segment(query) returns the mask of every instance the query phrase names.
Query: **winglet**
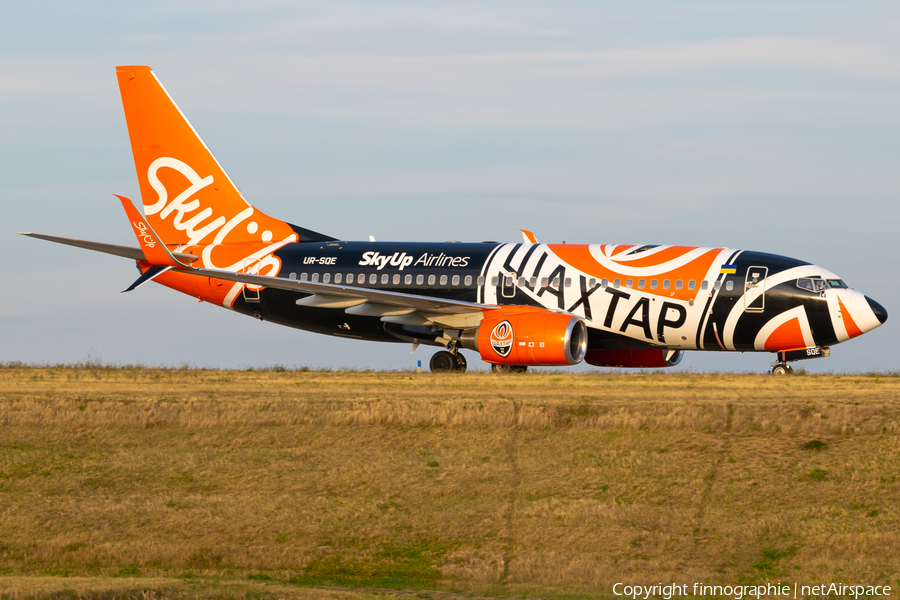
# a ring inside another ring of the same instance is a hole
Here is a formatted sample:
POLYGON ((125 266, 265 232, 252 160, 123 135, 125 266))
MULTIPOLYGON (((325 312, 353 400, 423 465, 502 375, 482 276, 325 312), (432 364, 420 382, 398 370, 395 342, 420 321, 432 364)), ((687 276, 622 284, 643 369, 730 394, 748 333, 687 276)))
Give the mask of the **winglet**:
POLYGON ((120 200, 131 224, 142 251, 147 261, 154 265, 160 265, 172 267, 188 267, 176 259, 169 251, 134 205, 131 200, 125 197, 116 195, 120 200))
POLYGON ((523 229, 519 229, 523 236, 525 243, 530 243, 534 244, 538 243, 535 236, 533 232, 523 229))

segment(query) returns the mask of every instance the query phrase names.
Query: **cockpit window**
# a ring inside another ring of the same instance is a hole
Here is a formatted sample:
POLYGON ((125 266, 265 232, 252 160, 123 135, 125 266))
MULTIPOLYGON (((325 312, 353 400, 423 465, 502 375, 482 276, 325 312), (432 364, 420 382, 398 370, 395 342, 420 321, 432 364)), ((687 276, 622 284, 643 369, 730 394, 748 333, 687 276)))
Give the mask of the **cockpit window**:
POLYGON ((816 293, 824 291, 828 288, 828 283, 821 278, 817 277, 813 278, 799 278, 797 281, 797 287, 801 289, 816 293))
POLYGON ((848 287, 842 280, 838 279, 831 279, 827 281, 831 288, 848 289, 848 287))

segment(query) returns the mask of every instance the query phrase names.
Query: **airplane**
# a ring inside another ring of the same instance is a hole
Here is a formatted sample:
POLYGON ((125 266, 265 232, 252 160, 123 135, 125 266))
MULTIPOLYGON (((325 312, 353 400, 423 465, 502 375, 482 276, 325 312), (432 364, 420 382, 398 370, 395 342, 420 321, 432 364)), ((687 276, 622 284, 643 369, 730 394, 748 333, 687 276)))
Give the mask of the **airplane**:
POLYGON ((539 244, 532 231, 522 230, 522 243, 458 243, 345 241, 270 217, 247 202, 148 66, 123 66, 116 69, 141 195, 143 215, 128 198, 119 196, 139 245, 131 247, 30 233, 23 235, 133 259, 141 275, 125 292, 151 281, 241 314, 295 328, 344 338, 442 347, 430 360, 431 371, 466 371, 467 363, 461 349, 475 350, 494 372, 525 372, 529 366, 568 366, 584 362, 598 367, 655 368, 678 366, 686 351, 774 352, 773 374, 791 374, 791 362, 829 356, 831 347, 885 324, 887 312, 879 303, 851 288, 835 273, 808 262, 771 254, 720 247, 626 244, 539 244))

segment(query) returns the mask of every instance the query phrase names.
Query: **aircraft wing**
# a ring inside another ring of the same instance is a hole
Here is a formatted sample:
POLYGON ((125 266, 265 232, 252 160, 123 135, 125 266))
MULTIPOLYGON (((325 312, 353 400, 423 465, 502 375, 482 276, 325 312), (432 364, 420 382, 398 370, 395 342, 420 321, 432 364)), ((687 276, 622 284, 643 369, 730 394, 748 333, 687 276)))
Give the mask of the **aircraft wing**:
POLYGON ((186 268, 177 270, 176 272, 295 292, 313 294, 313 297, 301 299, 298 304, 309 306, 348 308, 367 303, 381 306, 402 308, 417 312, 443 314, 479 313, 498 308, 494 305, 483 304, 360 287, 295 280, 285 278, 209 269, 186 268))
MULTIPOLYGON (((26 236, 81 248, 136 260, 147 260, 141 248, 128 246, 89 241, 47 235, 29 232, 19 232, 19 234, 26 236)), ((180 253, 172 253, 175 257, 184 262, 192 262, 197 260, 198 256, 180 253)))
POLYGON ((384 320, 412 324, 440 323, 446 326, 463 328, 477 326, 486 310, 496 310, 497 306, 344 285, 302 281, 286 278, 213 269, 193 268, 189 263, 197 256, 171 252, 161 241, 129 198, 117 196, 128 216, 140 246, 136 248, 28 233, 24 235, 148 262, 153 266, 125 291, 131 290, 168 270, 195 276, 213 278, 256 286, 309 294, 297 300, 298 305, 311 307, 344 309, 349 314, 380 317, 384 320))
MULTIPOLYGON (((196 260, 196 255, 177 253, 169 253, 182 264, 175 272, 198 276, 215 278, 240 283, 308 294, 312 296, 298 300, 298 304, 311 307, 334 308, 344 308, 353 313, 375 316, 382 315, 387 320, 394 318, 401 320, 403 316, 416 312, 420 314, 424 320, 448 322, 446 318, 441 319, 439 315, 453 316, 458 315, 463 319, 453 319, 461 326, 468 326, 470 319, 465 318, 465 314, 480 319, 482 311, 498 308, 493 305, 482 304, 359 287, 294 280, 285 278, 217 270, 192 268, 187 264, 196 260)), ((142 248, 67 238, 20 231, 22 235, 131 259, 150 262, 142 248)), ((141 277, 129 290, 144 282, 141 277)))

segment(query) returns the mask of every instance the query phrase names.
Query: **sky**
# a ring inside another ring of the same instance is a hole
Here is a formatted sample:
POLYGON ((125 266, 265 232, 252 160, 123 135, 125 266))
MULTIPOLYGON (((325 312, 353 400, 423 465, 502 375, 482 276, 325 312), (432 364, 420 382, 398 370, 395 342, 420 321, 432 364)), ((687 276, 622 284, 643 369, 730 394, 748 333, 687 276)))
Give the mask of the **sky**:
MULTIPOLYGON (((785 255, 824 266, 882 304, 892 316, 884 326, 832 349, 832 357, 799 364, 811 371, 900 370, 900 355, 891 341, 900 309, 896 246, 900 238, 900 4, 893 2, 395 2, 181 1, 175 2, 18 2, 6 7, 0 27, 0 251, 5 258, 0 265, 0 362, 67 363, 85 361, 239 368, 270 365, 388 369, 427 365, 433 348, 341 340, 258 322, 155 285, 120 294, 138 275, 133 262, 14 235, 23 230, 134 246, 132 233, 113 194, 139 197, 114 66, 146 63, 155 72, 248 200, 270 215, 342 239, 520 241, 519 227, 534 231, 541 242, 677 244, 741 248, 785 255)), ((773 359, 769 354, 688 353, 678 370, 766 372, 773 359)))

